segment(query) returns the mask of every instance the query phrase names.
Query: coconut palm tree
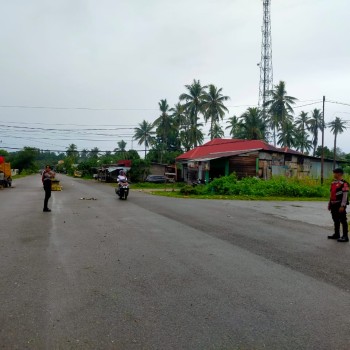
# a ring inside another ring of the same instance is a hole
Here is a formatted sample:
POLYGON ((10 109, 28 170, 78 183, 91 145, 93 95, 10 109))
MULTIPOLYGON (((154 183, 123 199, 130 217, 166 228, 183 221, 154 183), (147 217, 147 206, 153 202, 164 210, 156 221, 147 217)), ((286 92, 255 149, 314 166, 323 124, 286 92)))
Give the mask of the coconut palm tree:
POLYGON ((232 138, 241 138, 242 136, 242 123, 240 119, 236 116, 235 115, 231 117, 230 117, 227 122, 228 126, 224 129, 228 129, 230 130, 230 134, 232 138))
POLYGON ((173 130, 173 122, 171 117, 169 113, 169 106, 166 99, 160 100, 159 104, 159 108, 162 114, 155 120, 153 124, 156 128, 156 132, 158 141, 161 145, 160 163, 162 161, 165 150, 169 150, 171 141, 170 143, 171 138, 169 137, 173 130))
POLYGON ((178 103, 174 105, 175 106, 168 111, 172 112, 171 116, 173 126, 172 129, 172 140, 175 147, 179 150, 181 150, 182 146, 186 148, 185 146, 186 142, 185 139, 183 139, 182 135, 186 135, 189 126, 188 124, 188 120, 187 116, 185 112, 185 106, 178 102, 178 103))
POLYGON ((172 112, 171 116, 173 119, 173 126, 179 129, 185 127, 186 117, 185 110, 185 106, 179 102, 173 106, 169 111, 172 112))
POLYGON ((266 140, 266 134, 268 126, 267 121, 263 117, 262 113, 260 109, 255 107, 249 107, 247 111, 240 116, 241 137, 246 139, 253 140, 266 140))
POLYGON ((127 143, 123 140, 122 140, 118 142, 117 143, 118 148, 117 148, 120 152, 124 152, 126 151, 126 147, 127 143))
POLYGON ((94 148, 90 150, 88 156, 89 154, 89 158, 96 159, 97 159, 100 151, 98 147, 94 147, 94 148))
POLYGON ((295 122, 296 128, 296 140, 295 144, 296 148, 302 152, 300 153, 304 153, 304 149, 308 148, 307 153, 311 148, 311 141, 308 140, 308 135, 307 130, 309 129, 310 121, 309 117, 307 112, 301 111, 298 118, 295 122))
POLYGON ((204 114, 205 123, 206 122, 210 121, 210 129, 209 134, 212 140, 214 135, 218 135, 217 131, 221 130, 219 134, 224 134, 221 128, 218 124, 223 118, 225 114, 228 110, 224 104, 224 100, 225 101, 229 100, 229 97, 222 94, 222 88, 219 89, 212 84, 210 84, 207 91, 204 92, 202 96, 202 110, 204 114), (216 131, 214 133, 214 126, 216 131))
POLYGON ((324 128, 323 117, 323 115, 320 109, 313 109, 309 124, 309 132, 310 130, 312 136, 313 152, 313 156, 315 156, 316 148, 317 150, 318 140, 318 132, 324 128))
POLYGON ((81 160, 85 161, 87 159, 89 151, 87 150, 89 149, 84 148, 80 153, 81 160))
POLYGON ((156 133, 152 130, 153 128, 153 124, 149 123, 145 120, 142 121, 142 122, 138 124, 139 126, 135 128, 134 139, 137 140, 139 145, 144 144, 145 150, 144 148, 145 156, 146 158, 147 149, 153 142, 153 135, 156 133))
POLYGON ((304 154, 309 154, 310 150, 313 149, 312 141, 309 139, 309 135, 308 133, 304 133, 297 127, 295 130, 295 139, 294 146, 297 151, 299 151, 304 154))
POLYGON ((154 121, 153 125, 157 128, 156 131, 157 135, 161 138, 161 140, 165 145, 166 146, 167 141, 167 137, 169 133, 173 126, 172 123, 172 119, 169 113, 169 106, 166 99, 162 100, 161 99, 159 103, 159 108, 161 112, 161 115, 154 121))
POLYGON ((208 134, 211 140, 215 138, 223 138, 224 136, 224 132, 222 128, 219 123, 214 123, 211 127, 210 131, 209 129, 209 134, 208 134))
POLYGON ((207 86, 202 86, 199 80, 194 80, 191 85, 185 85, 186 89, 188 90, 187 93, 184 93, 179 96, 180 101, 184 101, 185 110, 189 120, 189 126, 188 131, 189 135, 189 139, 191 146, 195 147, 203 141, 204 137, 202 132, 199 128, 203 125, 199 121, 199 115, 202 111, 203 95, 207 86))
POLYGON ((278 134, 278 140, 277 142, 279 146, 291 148, 296 146, 296 133, 295 126, 292 121, 288 120, 286 121, 285 121, 283 126, 278 134))
POLYGON ((336 149, 337 139, 337 135, 343 133, 347 128, 346 124, 348 123, 337 116, 332 122, 328 123, 328 125, 330 128, 334 136, 334 145, 333 164, 333 168, 335 168, 336 164, 336 149))
POLYGON ((77 146, 74 144, 70 144, 67 148, 66 155, 67 153, 67 157, 71 159, 72 163, 75 163, 79 157, 79 151, 77 150, 77 146))
POLYGON ((280 81, 278 85, 275 85, 274 89, 269 92, 270 100, 266 101, 265 106, 269 109, 267 109, 269 116, 269 122, 270 126, 273 131, 274 144, 276 147, 276 131, 282 129, 287 121, 292 121, 294 112, 292 106, 297 99, 295 97, 289 96, 287 94, 284 81, 280 81))

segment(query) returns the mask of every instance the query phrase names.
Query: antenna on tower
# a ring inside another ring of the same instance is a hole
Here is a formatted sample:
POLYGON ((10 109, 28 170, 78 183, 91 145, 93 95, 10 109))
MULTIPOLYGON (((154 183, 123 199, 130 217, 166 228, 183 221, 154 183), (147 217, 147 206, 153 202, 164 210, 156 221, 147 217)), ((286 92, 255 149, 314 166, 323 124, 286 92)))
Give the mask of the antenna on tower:
POLYGON ((266 109, 265 104, 269 97, 269 93, 273 87, 273 79, 272 56, 271 26, 270 7, 271 9, 271 0, 263 0, 263 15, 262 36, 261 55, 260 68, 259 98, 259 105, 262 109, 264 119, 266 116, 266 109))

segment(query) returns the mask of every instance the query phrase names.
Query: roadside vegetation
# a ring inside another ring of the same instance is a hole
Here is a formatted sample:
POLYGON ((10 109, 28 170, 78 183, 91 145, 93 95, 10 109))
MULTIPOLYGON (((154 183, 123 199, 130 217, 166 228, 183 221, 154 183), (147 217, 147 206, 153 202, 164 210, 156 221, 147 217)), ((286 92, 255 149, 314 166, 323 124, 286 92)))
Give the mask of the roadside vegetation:
MULTIPOLYGON (((319 180, 309 178, 299 179, 295 178, 277 177, 269 180, 265 180, 251 177, 238 180, 234 173, 229 176, 218 178, 206 185, 196 185, 198 186, 185 185, 177 190, 172 191, 169 187, 163 191, 155 191, 156 194, 174 197, 206 198, 211 199, 248 199, 281 200, 327 200, 329 197, 329 190, 332 179, 325 179, 324 184, 320 184, 319 180)), ((346 174, 345 178, 350 182, 350 176, 346 174)))

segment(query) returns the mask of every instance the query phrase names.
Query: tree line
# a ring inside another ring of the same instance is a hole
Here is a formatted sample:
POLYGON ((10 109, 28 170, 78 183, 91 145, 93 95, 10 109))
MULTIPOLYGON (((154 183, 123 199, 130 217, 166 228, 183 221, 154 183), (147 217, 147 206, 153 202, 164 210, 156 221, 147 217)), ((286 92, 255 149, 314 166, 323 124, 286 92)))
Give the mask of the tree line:
POLYGON ((224 128, 229 131, 230 137, 251 140, 263 140, 267 142, 271 140, 275 146, 292 148, 306 154, 317 155, 317 149, 319 142, 319 132, 323 129, 329 127, 334 136, 333 158, 336 159, 337 145, 337 136, 347 130, 346 121, 338 117, 329 123, 324 125, 322 111, 316 108, 308 112, 302 111, 296 116, 293 108, 298 98, 287 95, 285 82, 281 81, 269 92, 269 99, 262 107, 249 107, 242 115, 229 117, 225 127, 224 118, 229 112, 225 104, 231 98, 224 95, 222 89, 212 84, 203 86, 199 80, 194 80, 192 84, 185 86, 185 92, 179 96, 179 100, 171 109, 166 99, 160 100, 159 105, 160 115, 154 122, 142 121, 135 129, 134 138, 139 144, 144 146, 145 158, 148 150, 158 150, 160 162, 167 151, 187 151, 202 144, 204 140, 203 123, 209 123, 209 139, 224 137, 224 128))
POLYGON ((178 155, 199 145, 203 144, 205 135, 203 131, 204 124, 209 124, 209 130, 208 135, 211 139, 224 137, 224 130, 228 130, 231 137, 240 139, 272 141, 275 146, 292 148, 308 155, 321 156, 322 150, 326 158, 341 159, 350 161, 350 154, 346 154, 337 148, 337 136, 347 129, 346 121, 338 117, 324 125, 322 111, 316 108, 307 112, 302 110, 297 116, 293 108, 298 99, 287 94, 285 82, 281 81, 269 92, 270 99, 262 107, 248 107, 246 111, 239 116, 226 117, 229 111, 226 105, 230 98, 223 94, 223 89, 212 84, 203 86, 199 80, 193 80, 192 84, 185 86, 184 93, 180 94, 178 101, 171 109, 166 99, 162 99, 158 104, 160 113, 154 122, 142 121, 134 130, 134 138, 139 144, 144 146, 144 157, 142 161, 137 151, 131 149, 127 150, 127 143, 123 140, 117 142, 117 147, 112 151, 101 153, 98 147, 79 151, 76 145, 72 143, 66 148, 66 152, 60 154, 50 151, 44 151, 36 148, 24 147, 21 151, 10 153, 0 149, 0 155, 5 155, 7 160, 12 162, 12 167, 22 170, 36 171, 46 164, 57 164, 60 159, 64 161, 59 167, 70 173, 78 165, 81 171, 104 164, 110 164, 122 159, 130 159, 144 167, 153 162, 172 164, 178 155), (328 127, 334 135, 334 146, 332 151, 328 147, 320 148, 319 143, 319 132, 328 127))

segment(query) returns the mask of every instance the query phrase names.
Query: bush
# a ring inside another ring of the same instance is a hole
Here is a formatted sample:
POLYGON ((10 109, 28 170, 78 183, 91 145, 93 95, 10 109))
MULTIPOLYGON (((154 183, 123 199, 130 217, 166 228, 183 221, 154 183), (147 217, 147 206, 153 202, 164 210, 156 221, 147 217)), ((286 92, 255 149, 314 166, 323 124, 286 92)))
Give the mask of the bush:
POLYGON ((237 195, 246 196, 267 197, 271 196, 280 197, 307 197, 311 198, 318 197, 327 197, 329 192, 329 186, 322 186, 311 179, 303 179, 280 177, 276 177, 269 180, 264 180, 253 177, 249 177, 238 180, 234 174, 229 176, 216 179, 206 186, 205 192, 209 194, 226 195, 237 195))

